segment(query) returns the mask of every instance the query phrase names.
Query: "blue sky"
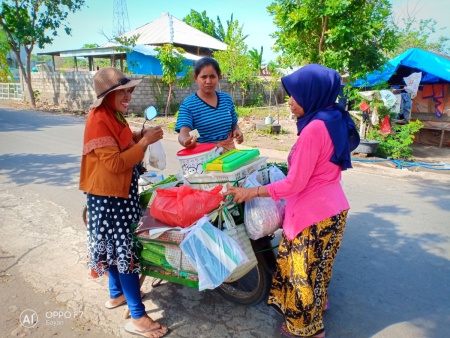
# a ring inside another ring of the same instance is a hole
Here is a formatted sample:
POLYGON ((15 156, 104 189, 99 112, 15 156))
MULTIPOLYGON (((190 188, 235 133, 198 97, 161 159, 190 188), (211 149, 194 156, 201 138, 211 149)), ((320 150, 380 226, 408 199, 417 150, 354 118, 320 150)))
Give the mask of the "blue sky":
MULTIPOLYGON (((181 20, 193 9, 199 12, 206 11, 207 16, 215 21, 218 15, 223 24, 233 16, 239 23, 244 25, 243 33, 249 36, 246 41, 249 49, 255 48, 259 51, 261 46, 264 46, 263 59, 266 63, 276 58, 276 54, 270 49, 274 42, 270 35, 277 29, 273 24, 273 19, 265 9, 271 4, 272 0, 179 0, 126 0, 129 22, 132 30, 160 17, 162 12, 168 12, 181 20)), ((36 48, 34 52, 66 50, 81 48, 84 43, 96 43, 100 45, 106 42, 106 38, 100 33, 101 29, 111 37, 113 29, 113 6, 114 0, 86 0, 87 5, 79 12, 70 15, 68 20, 72 29, 72 35, 68 36, 62 31, 54 40, 53 44, 46 46, 43 51, 36 48)), ((397 21, 409 13, 419 18, 433 18, 438 21, 437 28, 448 27, 438 34, 450 37, 450 26, 446 23, 450 21, 450 6, 447 0, 392 0, 393 8, 397 21)))

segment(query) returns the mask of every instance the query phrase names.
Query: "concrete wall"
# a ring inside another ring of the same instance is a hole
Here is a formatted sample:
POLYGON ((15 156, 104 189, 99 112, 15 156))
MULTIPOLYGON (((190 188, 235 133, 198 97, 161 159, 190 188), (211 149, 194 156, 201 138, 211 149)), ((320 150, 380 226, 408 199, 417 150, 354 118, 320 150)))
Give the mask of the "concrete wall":
MULTIPOLYGON (((82 71, 84 72, 44 72, 32 73, 32 83, 34 91, 40 92, 37 97, 39 101, 50 106, 57 106, 72 111, 88 111, 90 105, 96 98, 93 85, 93 77, 96 72, 82 71)), ((129 109, 130 113, 142 112, 148 105, 155 105, 161 113, 162 112, 166 102, 168 92, 167 87, 161 81, 161 76, 149 76, 143 78, 141 84, 136 87, 133 96, 129 109)), ((173 100, 175 106, 180 103, 189 95, 193 93, 197 90, 197 85, 194 81, 189 88, 182 89, 178 87, 173 88, 175 97, 173 100)), ((218 86, 218 90, 231 94, 231 84, 226 81, 222 80, 218 86)), ((233 98, 237 106, 240 105, 242 100, 240 91, 237 91, 233 98)), ((263 100, 267 101, 269 96, 268 93, 260 88, 262 92, 263 100)), ((142 79, 142 75, 129 74, 128 77, 134 79, 142 79)), ((249 97, 258 93, 246 94, 249 97)))

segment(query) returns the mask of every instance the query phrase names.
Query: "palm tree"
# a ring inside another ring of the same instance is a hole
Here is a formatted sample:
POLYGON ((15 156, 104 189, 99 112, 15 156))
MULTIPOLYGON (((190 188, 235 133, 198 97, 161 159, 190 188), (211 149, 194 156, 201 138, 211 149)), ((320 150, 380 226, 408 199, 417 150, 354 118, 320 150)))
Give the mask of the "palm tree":
POLYGON ((251 66, 258 76, 261 75, 261 68, 263 61, 262 57, 263 55, 263 46, 261 46, 261 49, 259 54, 256 48, 252 48, 248 53, 249 54, 251 66))

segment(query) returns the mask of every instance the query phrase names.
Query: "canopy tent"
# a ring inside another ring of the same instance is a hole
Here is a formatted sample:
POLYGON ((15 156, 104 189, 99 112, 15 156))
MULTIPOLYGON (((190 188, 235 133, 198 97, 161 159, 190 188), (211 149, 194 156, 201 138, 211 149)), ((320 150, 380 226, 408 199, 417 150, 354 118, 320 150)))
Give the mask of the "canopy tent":
POLYGON ((385 82, 393 86, 398 85, 404 85, 403 77, 406 77, 415 72, 422 72, 422 79, 420 84, 439 84, 450 83, 450 57, 431 52, 425 51, 417 48, 413 48, 406 51, 390 61, 384 66, 382 70, 376 71, 370 74, 364 79, 357 79, 352 85, 355 87, 364 87, 369 88, 385 82))

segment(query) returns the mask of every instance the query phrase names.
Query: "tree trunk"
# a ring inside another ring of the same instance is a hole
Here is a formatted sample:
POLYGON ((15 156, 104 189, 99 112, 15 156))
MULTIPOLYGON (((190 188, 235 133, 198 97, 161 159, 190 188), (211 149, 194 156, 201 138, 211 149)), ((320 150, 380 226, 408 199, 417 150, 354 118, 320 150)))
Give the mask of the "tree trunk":
POLYGON ((324 16, 326 17, 322 19, 322 30, 319 45, 319 51, 318 49, 319 57, 322 53, 323 46, 324 40, 324 36, 327 29, 328 16, 324 16))
POLYGON ((172 84, 169 84, 169 91, 168 95, 167 102, 165 110, 165 116, 167 119, 169 112, 171 100, 172 90, 172 84))
POLYGON ((36 107, 35 97, 34 95, 34 91, 32 87, 31 74, 31 54, 32 48, 28 49, 29 48, 25 48, 26 52, 26 72, 27 70, 26 77, 27 87, 28 89, 30 101, 30 106, 34 108, 36 107))
POLYGON ((11 47, 13 51, 16 55, 22 75, 22 77, 25 81, 27 87, 27 91, 23 90, 24 93, 28 93, 27 95, 29 100, 30 106, 33 108, 37 107, 36 106, 35 101, 34 94, 31 82, 31 76, 30 72, 31 72, 30 66, 31 50, 29 52, 29 50, 25 48, 27 54, 26 59, 27 57, 26 63, 27 61, 26 70, 22 62, 20 52, 20 46, 18 45, 12 45, 11 43, 11 47))

